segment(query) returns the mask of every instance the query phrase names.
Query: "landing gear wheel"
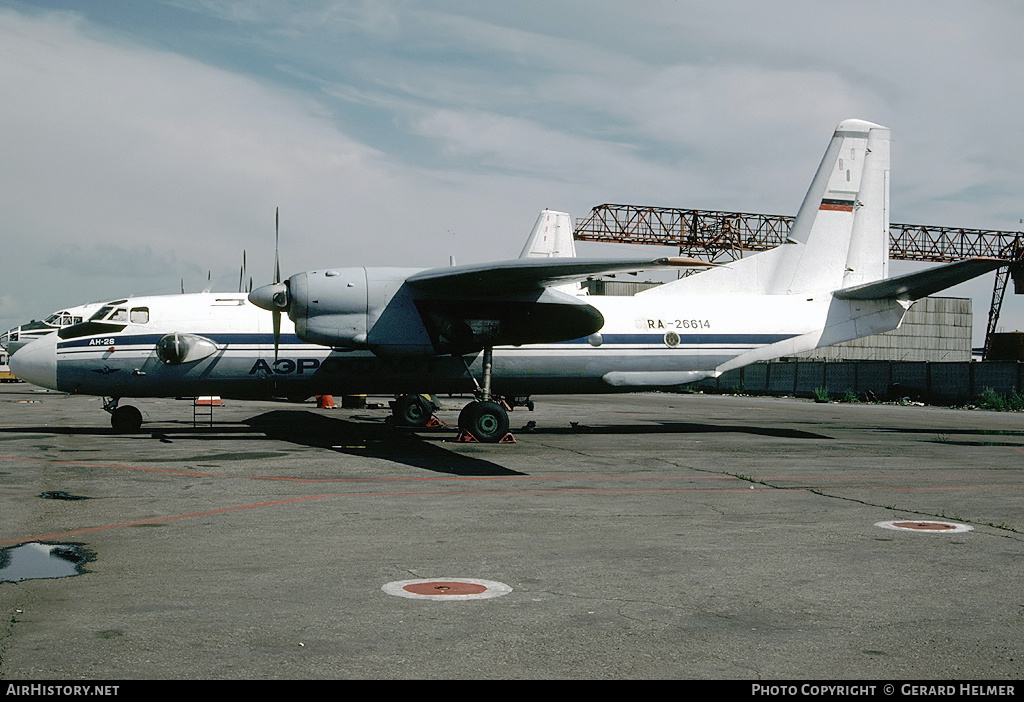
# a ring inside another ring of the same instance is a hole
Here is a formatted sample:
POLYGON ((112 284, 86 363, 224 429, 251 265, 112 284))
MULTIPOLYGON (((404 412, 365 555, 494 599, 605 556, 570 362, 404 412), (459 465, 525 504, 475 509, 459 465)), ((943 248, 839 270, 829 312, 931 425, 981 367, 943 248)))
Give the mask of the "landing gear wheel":
POLYGON ((143 421, 142 413, 136 407, 129 405, 114 408, 111 412, 111 426, 116 433, 132 433, 139 430, 143 421))
POLYGON ((509 429, 509 420, 506 410, 500 404, 490 401, 475 401, 466 406, 459 415, 459 429, 471 435, 478 441, 484 443, 497 443, 505 437, 509 429))
POLYGON ((426 427, 434 413, 434 405, 421 395, 408 394, 400 397, 393 403, 392 411, 395 421, 399 426, 426 427))

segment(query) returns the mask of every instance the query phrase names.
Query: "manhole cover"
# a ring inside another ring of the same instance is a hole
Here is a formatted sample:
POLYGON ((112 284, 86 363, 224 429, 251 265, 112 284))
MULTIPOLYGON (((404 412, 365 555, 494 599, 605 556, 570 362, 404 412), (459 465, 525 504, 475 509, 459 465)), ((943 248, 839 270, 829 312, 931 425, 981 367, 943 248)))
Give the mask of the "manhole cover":
POLYGON ((438 578, 397 581, 385 584, 381 589, 386 593, 397 596, 416 599, 448 600, 486 599, 508 594, 513 589, 503 583, 487 580, 454 578, 438 578))
POLYGON ((971 531, 973 527, 966 525, 944 522, 920 520, 900 520, 898 521, 885 521, 876 523, 876 526, 888 529, 914 531, 933 533, 960 533, 971 531))

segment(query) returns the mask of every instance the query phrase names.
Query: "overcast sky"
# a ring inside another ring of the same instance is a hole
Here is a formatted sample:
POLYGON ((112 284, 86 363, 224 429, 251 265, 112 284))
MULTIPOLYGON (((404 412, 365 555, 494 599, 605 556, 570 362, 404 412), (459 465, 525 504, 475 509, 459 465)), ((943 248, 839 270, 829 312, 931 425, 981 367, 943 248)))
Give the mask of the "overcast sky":
MULTIPOLYGON (((1023 216, 1024 138, 1019 110, 1024 5, 1010 0, 869 2, 636 0, 450 1, 437 0, 289 1, 180 0, 0 1, 0 236, 4 263, 0 284, 0 330, 73 304, 132 295, 203 290, 237 290, 243 249, 255 284, 269 282, 273 267, 274 209, 280 206, 282 275, 325 265, 437 266, 516 257, 541 208, 549 207, 583 218, 596 204, 620 203, 794 215, 837 122, 853 116, 892 128, 892 221, 1017 231, 1023 216)), ((991 275, 946 294, 974 297, 975 345, 982 342, 993 282, 991 275)), ((1024 300, 1007 295, 1003 329, 1024 329, 1024 300)), ((620 249, 589 245, 587 255, 622 253, 620 249)))

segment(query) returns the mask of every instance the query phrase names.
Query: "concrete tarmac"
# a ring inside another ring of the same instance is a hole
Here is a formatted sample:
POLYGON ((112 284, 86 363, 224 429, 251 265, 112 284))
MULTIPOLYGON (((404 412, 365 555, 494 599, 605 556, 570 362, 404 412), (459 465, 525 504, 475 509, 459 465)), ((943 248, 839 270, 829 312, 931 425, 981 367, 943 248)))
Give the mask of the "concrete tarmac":
MULTIPOLYGON (((0 542, 10 563, 20 543, 71 544, 88 557, 79 576, 0 582, 0 680, 277 679, 437 679, 1020 680, 1024 669, 1024 419, 1018 414, 912 406, 825 404, 795 399, 656 394, 591 397, 536 397, 537 411, 511 413, 516 444, 456 444, 454 429, 408 432, 388 427, 386 408, 322 410, 313 405, 229 400, 194 426, 192 402, 170 399, 135 401, 147 420, 138 434, 113 436, 100 399, 42 392, 19 384, 0 386, 0 542), (395 596, 385 585, 423 578, 436 597, 395 596), (505 584, 488 599, 458 595, 461 579, 505 584)), ((454 425, 463 400, 451 399, 438 417, 454 425)))

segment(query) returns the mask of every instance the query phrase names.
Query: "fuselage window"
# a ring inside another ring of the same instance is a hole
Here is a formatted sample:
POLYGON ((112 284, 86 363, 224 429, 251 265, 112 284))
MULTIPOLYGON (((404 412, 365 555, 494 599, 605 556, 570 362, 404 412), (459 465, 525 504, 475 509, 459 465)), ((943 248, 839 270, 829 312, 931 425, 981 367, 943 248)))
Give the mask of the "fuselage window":
POLYGON ((130 321, 134 324, 146 324, 149 320, 149 309, 145 307, 141 307, 139 308, 132 308, 130 314, 130 321))

